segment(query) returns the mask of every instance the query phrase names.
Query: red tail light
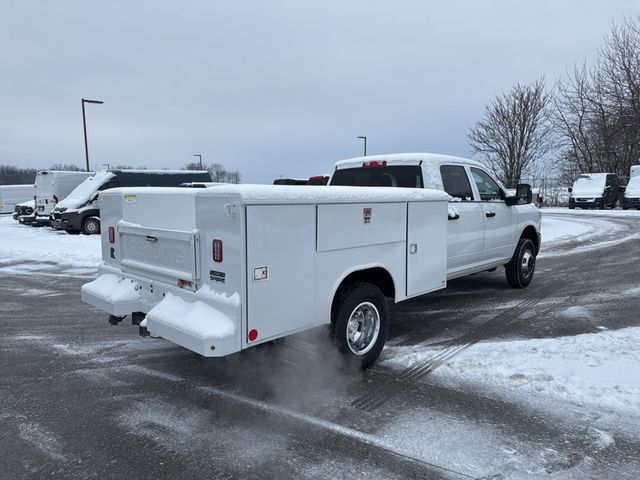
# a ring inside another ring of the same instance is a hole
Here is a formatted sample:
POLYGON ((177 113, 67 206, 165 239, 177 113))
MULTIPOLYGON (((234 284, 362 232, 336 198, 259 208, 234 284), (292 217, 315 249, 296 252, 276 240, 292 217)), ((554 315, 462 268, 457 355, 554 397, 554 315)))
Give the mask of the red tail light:
POLYGON ((223 261, 223 245, 222 240, 216 239, 214 239, 212 244, 213 250, 213 258, 214 262, 218 262, 219 263, 223 261))
POLYGON ((58 203, 59 200, 57 196, 55 195, 53 195, 53 201, 56 203, 58 203))
POLYGON ((35 194, 33 197, 34 202, 38 201, 37 200, 37 198, 35 194))
POLYGON ((372 160, 374 161, 370 161, 364 162, 362 166, 365 167, 384 167, 387 165, 387 161, 386 160, 378 161, 372 160))
POLYGON ((115 242, 115 228, 112 226, 111 225, 108 229, 109 241, 109 243, 114 244, 115 242))

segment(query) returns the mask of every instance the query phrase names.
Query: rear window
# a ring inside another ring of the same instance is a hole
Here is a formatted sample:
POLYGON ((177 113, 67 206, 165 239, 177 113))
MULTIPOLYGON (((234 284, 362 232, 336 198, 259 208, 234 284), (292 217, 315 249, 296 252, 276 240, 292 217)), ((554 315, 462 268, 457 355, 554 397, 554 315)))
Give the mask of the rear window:
POLYGON ((423 188, 423 181, 421 167, 417 166, 399 165, 401 166, 387 166, 363 167, 340 169, 335 172, 331 180, 331 185, 346 186, 379 186, 413 188, 423 188))

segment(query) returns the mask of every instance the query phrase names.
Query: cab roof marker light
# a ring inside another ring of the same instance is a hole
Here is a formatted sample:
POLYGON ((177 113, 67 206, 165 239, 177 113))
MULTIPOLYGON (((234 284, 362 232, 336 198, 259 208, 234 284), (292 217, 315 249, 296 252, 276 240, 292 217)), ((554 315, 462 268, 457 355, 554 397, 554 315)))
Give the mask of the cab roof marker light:
POLYGON ((371 161, 367 161, 363 162, 362 167, 384 167, 388 164, 386 160, 379 161, 373 160, 371 161))

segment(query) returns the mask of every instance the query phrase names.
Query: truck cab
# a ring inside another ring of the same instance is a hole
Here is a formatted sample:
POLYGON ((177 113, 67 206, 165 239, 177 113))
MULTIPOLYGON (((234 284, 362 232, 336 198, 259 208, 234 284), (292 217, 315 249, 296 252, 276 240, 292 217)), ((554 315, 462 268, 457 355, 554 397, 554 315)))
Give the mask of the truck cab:
POLYGON ((521 287, 528 285, 533 275, 536 257, 540 247, 540 235, 541 213, 531 202, 531 189, 522 184, 515 196, 510 196, 500 182, 481 164, 472 160, 452 156, 423 153, 411 153, 361 157, 337 162, 328 185, 359 186, 377 186, 413 188, 431 188, 446 192, 449 196, 447 244, 447 278, 451 279, 496 268, 505 265, 507 273, 507 278, 512 286, 521 287), (521 248, 526 241, 530 241, 528 248, 521 248))

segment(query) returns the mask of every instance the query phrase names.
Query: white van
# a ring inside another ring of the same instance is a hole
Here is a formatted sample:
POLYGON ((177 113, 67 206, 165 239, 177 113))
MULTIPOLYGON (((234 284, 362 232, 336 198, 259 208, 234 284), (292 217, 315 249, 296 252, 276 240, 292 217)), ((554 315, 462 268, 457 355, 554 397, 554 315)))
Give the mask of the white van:
POLYGON ((37 173, 35 183, 35 197, 36 205, 34 225, 45 225, 49 223, 49 216, 54 207, 59 201, 63 199, 81 183, 95 173, 93 172, 57 171, 42 171, 37 173))
POLYGON ((28 185, 4 185, 0 186, 0 214, 10 214, 14 212, 16 205, 27 201, 33 198, 34 194, 34 185, 30 184, 28 185))
POLYGON ((640 165, 632 165, 630 169, 630 177, 640 176, 640 165))

